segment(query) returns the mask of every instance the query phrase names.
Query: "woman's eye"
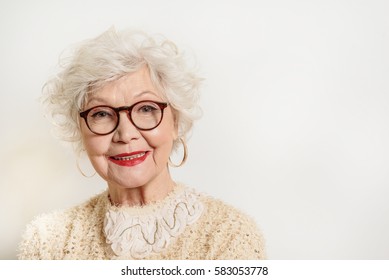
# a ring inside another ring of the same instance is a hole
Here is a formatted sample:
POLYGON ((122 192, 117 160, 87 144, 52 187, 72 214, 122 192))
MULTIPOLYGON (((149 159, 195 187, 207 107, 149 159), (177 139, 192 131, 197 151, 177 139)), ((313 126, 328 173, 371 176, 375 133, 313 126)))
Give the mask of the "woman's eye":
POLYGON ((146 106, 141 106, 143 107, 139 108, 139 112, 146 113, 150 113, 158 109, 150 105, 144 105, 146 106))
POLYGON ((91 115, 93 119, 94 118, 101 118, 112 117, 112 114, 110 112, 104 111, 99 111, 95 112, 91 115))

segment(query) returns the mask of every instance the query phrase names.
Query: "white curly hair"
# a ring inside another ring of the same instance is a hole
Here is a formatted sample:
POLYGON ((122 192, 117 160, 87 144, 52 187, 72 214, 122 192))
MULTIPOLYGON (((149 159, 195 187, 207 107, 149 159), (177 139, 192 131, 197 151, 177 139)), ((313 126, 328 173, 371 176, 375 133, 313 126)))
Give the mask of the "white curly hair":
POLYGON ((74 143, 75 152, 79 154, 83 148, 80 127, 79 113, 86 103, 88 96, 106 84, 138 70, 144 66, 148 67, 153 84, 158 88, 172 107, 178 122, 178 133, 179 137, 174 145, 175 149, 179 143, 179 138, 186 136, 193 126, 193 122, 201 116, 201 110, 198 105, 199 93, 199 86, 202 79, 197 76, 193 70, 189 69, 182 53, 178 51, 176 45, 162 36, 150 36, 140 31, 126 30, 120 31, 110 28, 98 37, 83 41, 73 48, 69 57, 60 59, 58 74, 48 80, 43 89, 43 101, 61 139, 74 143))

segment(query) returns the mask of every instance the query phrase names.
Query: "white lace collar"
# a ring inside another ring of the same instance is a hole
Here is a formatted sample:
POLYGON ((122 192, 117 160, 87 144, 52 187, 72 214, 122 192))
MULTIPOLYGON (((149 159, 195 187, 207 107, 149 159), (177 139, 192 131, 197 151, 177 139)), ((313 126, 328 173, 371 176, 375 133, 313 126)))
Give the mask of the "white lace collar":
POLYGON ((173 239, 183 232, 187 226, 197 221, 203 212, 204 207, 199 199, 199 195, 194 190, 178 185, 172 193, 162 201, 141 207, 109 207, 106 213, 104 221, 104 232, 106 237, 106 241, 117 258, 124 258, 128 257, 138 259, 144 258, 153 253, 158 253, 170 245, 173 239))

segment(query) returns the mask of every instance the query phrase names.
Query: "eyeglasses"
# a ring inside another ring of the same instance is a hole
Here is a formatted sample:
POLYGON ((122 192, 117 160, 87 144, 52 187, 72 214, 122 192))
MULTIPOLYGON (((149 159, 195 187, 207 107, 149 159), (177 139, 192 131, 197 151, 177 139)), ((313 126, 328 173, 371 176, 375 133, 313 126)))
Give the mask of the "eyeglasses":
POLYGON ((131 106, 124 106, 115 108, 110 106, 96 106, 80 113, 80 116, 85 120, 86 124, 90 131, 98 135, 107 135, 113 132, 118 127, 120 119, 120 111, 128 111, 128 116, 131 122, 137 129, 145 131, 154 129, 162 122, 164 109, 168 106, 168 103, 158 102, 146 100, 147 101, 141 101, 136 103, 131 106))

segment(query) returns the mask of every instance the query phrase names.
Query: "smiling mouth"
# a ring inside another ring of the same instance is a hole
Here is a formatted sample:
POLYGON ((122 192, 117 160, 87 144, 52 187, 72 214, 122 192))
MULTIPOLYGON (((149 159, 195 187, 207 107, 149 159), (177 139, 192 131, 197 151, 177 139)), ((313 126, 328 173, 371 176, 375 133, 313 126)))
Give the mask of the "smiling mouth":
POLYGON ((118 157, 112 156, 111 158, 115 160, 124 161, 128 161, 142 157, 147 153, 145 152, 141 152, 143 153, 139 153, 134 155, 122 157, 118 157))

